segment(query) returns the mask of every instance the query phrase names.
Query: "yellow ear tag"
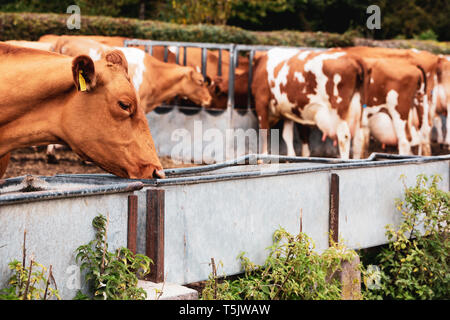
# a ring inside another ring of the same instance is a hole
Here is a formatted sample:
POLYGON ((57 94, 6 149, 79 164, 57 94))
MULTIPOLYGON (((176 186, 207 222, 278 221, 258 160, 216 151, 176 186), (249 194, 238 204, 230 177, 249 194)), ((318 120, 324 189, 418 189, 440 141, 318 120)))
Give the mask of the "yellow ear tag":
POLYGON ((82 70, 79 70, 79 78, 80 90, 82 91, 86 91, 86 83, 85 79, 82 74, 82 70))

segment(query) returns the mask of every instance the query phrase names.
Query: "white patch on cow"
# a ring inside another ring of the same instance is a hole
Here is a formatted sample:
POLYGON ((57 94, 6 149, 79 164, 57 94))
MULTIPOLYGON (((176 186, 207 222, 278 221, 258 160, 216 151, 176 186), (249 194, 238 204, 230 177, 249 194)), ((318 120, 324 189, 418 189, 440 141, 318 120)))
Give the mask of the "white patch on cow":
POLYGON ((199 73, 201 73, 201 68, 198 66, 196 66, 196 71, 199 73))
POLYGON ((372 78, 370 78, 370 82, 371 84, 374 83, 374 79, 372 78))
POLYGON ((299 53, 297 57, 298 59, 303 61, 304 60, 308 57, 307 56, 312 52, 310 51, 303 51, 299 53))
POLYGON ((420 53, 421 51, 415 48, 413 48, 409 49, 415 53, 420 53))
POLYGON ((174 54, 176 54, 176 46, 168 46, 168 50, 174 54))
POLYGON ((91 48, 89 50, 89 55, 94 62, 100 60, 101 58, 101 51, 100 53, 97 49, 91 48))
POLYGON ((333 78, 334 86, 333 91, 333 95, 337 98, 336 101, 338 103, 339 103, 343 100, 342 99, 339 95, 338 88, 338 84, 339 84, 341 80, 341 76, 339 74, 335 74, 333 78))
POLYGON ((294 74, 294 78, 298 80, 299 83, 304 83, 305 81, 305 79, 302 73, 303 72, 295 72, 294 74))
POLYGON ((321 104, 325 103, 328 108, 330 105, 329 98, 326 92, 326 85, 328 78, 323 71, 323 61, 326 60, 337 59, 342 56, 346 54, 345 52, 339 52, 335 53, 326 53, 320 54, 305 63, 304 70, 307 72, 311 72, 316 77, 317 89, 315 94, 309 94, 308 96, 310 103, 314 104, 315 103, 321 104))
POLYGON ((411 153, 410 144, 407 138, 406 133, 406 121, 401 119, 399 114, 396 109, 396 107, 398 104, 398 99, 399 95, 397 91, 393 90, 390 90, 387 95, 386 100, 386 105, 393 122, 394 127, 397 137, 398 141, 399 155, 410 155, 411 153))
POLYGON ((296 106, 288 100, 287 94, 281 92, 281 85, 286 85, 287 81, 287 76, 289 72, 289 67, 286 63, 289 59, 300 51, 296 49, 288 49, 276 48, 270 50, 267 52, 268 58, 266 68, 268 75, 268 82, 272 93, 274 97, 269 103, 270 111, 274 114, 278 114, 277 110, 282 114, 287 113, 291 113, 292 107, 296 106), (283 64, 282 68, 278 73, 275 79, 275 68, 281 64, 283 64), (275 101, 277 102, 277 107, 276 109, 274 105, 275 101), (272 82, 276 85, 271 86, 272 82))
POLYGON ((357 128, 360 127, 360 122, 362 109, 361 102, 361 97, 359 92, 356 92, 353 96, 351 100, 348 114, 347 119, 345 119, 349 125, 351 134, 353 135, 357 128))
MULTIPOLYGON (((124 54, 126 58, 129 65, 135 65, 135 71, 132 77, 132 82, 137 92, 139 92, 139 89, 144 79, 144 74, 146 69, 144 61, 145 61, 145 52, 141 49, 130 47, 115 47, 115 49, 121 50, 124 54)), ((133 68, 128 68, 131 69, 133 68)))

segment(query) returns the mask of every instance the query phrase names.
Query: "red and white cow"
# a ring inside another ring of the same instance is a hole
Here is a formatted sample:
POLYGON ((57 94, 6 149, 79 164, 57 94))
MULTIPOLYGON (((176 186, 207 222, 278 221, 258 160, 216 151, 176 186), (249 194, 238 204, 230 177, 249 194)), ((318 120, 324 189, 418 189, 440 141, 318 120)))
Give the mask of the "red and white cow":
POLYGON ((438 85, 436 89, 438 98, 437 101, 435 124, 438 134, 438 142, 443 143, 450 147, 450 122, 448 118, 450 114, 450 56, 439 56, 438 75, 438 85), (446 123, 446 135, 444 140, 442 132, 442 122, 440 116, 441 115, 447 116, 446 123))
MULTIPOLYGON (((328 137, 337 141, 341 158, 349 158, 351 141, 354 136, 353 156, 357 158, 361 156, 363 139, 360 124, 365 65, 359 57, 337 50, 329 50, 320 52, 291 49, 277 48, 270 50, 265 54, 255 60, 255 70, 252 88, 260 129, 268 129, 280 119, 287 119, 286 125, 283 131, 283 138, 288 147, 288 155, 295 155, 293 144, 293 122, 316 126, 322 131, 324 140, 328 137)), ((262 152, 267 154, 267 139, 262 144, 262 152)))
POLYGON ((365 133, 365 143, 367 146, 370 134, 384 145, 398 146, 399 154, 408 155, 412 153, 411 146, 418 146, 420 155, 424 149, 429 148, 429 136, 420 134, 428 124, 428 114, 424 105, 426 105, 426 75, 424 70, 404 59, 395 58, 371 59, 366 58, 367 72, 367 80, 365 86, 365 95, 366 99, 361 124, 365 133))
MULTIPOLYGON (((421 51, 413 49, 398 49, 371 47, 351 47, 342 49, 345 52, 354 54, 360 56, 363 60, 372 59, 376 60, 385 59, 396 59, 412 65, 423 71, 425 75, 424 81, 425 85, 425 92, 418 108, 423 108, 422 117, 424 118, 420 120, 420 133, 421 146, 419 149, 423 155, 431 155, 431 149, 430 142, 432 125, 436 110, 437 102, 437 96, 435 88, 437 84, 437 80, 438 62, 439 58, 435 55, 426 51, 421 51)), ((401 150, 408 153, 406 143, 401 150)), ((397 77, 393 73, 392 77, 397 77)), ((385 69, 386 73, 390 70, 385 69)), ((400 70, 398 67, 394 70, 400 70)), ((382 81, 379 85, 383 85, 382 81)))

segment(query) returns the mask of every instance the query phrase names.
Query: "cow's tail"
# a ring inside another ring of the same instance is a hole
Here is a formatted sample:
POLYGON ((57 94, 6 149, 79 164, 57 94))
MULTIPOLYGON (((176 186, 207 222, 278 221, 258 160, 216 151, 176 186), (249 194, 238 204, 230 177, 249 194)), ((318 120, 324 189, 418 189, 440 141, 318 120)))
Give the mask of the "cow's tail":
POLYGON ((428 87, 427 78, 426 73, 423 67, 422 66, 418 64, 417 67, 421 72, 422 74, 422 79, 421 83, 418 84, 419 88, 420 88, 423 82, 424 85, 424 91, 426 94, 428 87))
POLYGON ((367 65, 366 63, 361 57, 355 56, 355 60, 358 65, 359 69, 357 76, 357 81, 356 92, 359 92, 361 97, 361 104, 363 108, 367 106, 368 102, 368 95, 369 85, 371 70, 367 65))
MULTIPOLYGON (((428 86, 426 73, 424 69, 421 65, 417 64, 416 66, 421 72, 421 77, 418 82, 417 86, 416 96, 418 103, 413 103, 413 106, 417 111, 419 115, 419 129, 423 125, 422 121, 423 117, 422 116, 425 111, 423 103, 425 102, 425 95, 427 92, 427 88, 428 86), (421 91, 421 88, 423 84, 423 91, 421 91)), ((427 114, 427 119, 429 118, 430 114, 427 114)), ((427 111, 430 112, 430 110, 427 111)))

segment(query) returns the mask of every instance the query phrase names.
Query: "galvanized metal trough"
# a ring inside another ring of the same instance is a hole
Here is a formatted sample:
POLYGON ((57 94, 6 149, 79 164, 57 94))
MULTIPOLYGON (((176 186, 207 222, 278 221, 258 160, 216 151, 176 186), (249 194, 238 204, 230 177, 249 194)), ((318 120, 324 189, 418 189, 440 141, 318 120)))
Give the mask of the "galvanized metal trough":
POLYGON ((134 191, 143 188, 143 183, 136 181, 111 181, 89 177, 73 179, 69 176, 39 177, 30 176, 7 179, 0 181, 0 288, 6 287, 11 273, 7 264, 15 259, 22 262, 23 250, 24 231, 26 230, 26 247, 27 264, 32 256, 36 262, 48 268, 52 264, 52 271, 59 291, 63 299, 72 299, 79 288, 86 293, 86 285, 81 279, 78 265, 75 260, 75 251, 80 245, 84 245, 95 238, 92 221, 95 216, 102 214, 109 219, 108 232, 108 242, 110 251, 122 247, 133 246, 132 239, 128 239, 128 228, 135 228, 137 216, 132 196, 134 191))
MULTIPOLYGON (((243 251, 255 263, 262 263, 267 255, 266 248, 272 244, 272 235, 277 228, 282 227, 295 234, 299 231, 301 211, 303 231, 313 238, 319 251, 328 248, 330 230, 335 240, 340 239, 350 248, 356 249, 372 247, 386 243, 385 228, 387 224, 397 225, 401 218, 394 205, 396 198, 401 198, 404 192, 404 185, 399 176, 405 175, 406 185, 413 185, 418 174, 439 174, 443 178, 440 187, 447 191, 449 187, 449 169, 450 155, 429 157, 407 156, 374 153, 368 159, 343 161, 338 159, 248 155, 232 161, 205 166, 166 170, 167 179, 157 180, 140 180, 145 185, 132 196, 137 198, 137 227, 129 230, 128 238, 136 239, 136 251, 147 254, 154 262, 150 281, 159 282, 165 281, 182 284, 206 280, 211 271, 209 264, 212 258, 223 263, 223 273, 230 275, 242 272, 237 256, 243 251), (257 164, 258 159, 267 164, 257 164)), ((88 177, 118 183, 124 181, 111 175, 72 175, 70 179, 84 179, 88 177)))

